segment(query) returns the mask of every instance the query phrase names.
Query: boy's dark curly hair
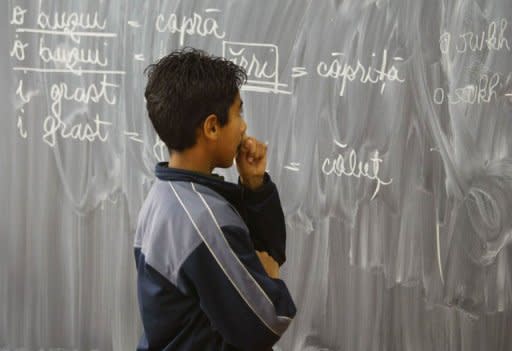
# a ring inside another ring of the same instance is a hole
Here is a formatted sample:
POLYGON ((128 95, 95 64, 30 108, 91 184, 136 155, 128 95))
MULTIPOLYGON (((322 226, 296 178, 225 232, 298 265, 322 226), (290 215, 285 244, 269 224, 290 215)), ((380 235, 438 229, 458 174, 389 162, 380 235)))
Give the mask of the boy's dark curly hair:
POLYGON ((196 144, 196 130, 208 115, 215 114, 223 126, 228 122, 228 110, 240 88, 247 79, 246 71, 241 67, 223 58, 212 56, 203 51, 191 48, 186 48, 172 52, 155 63, 148 66, 144 71, 148 76, 148 81, 145 91, 146 104, 150 119, 161 140, 165 143, 169 150, 182 151, 196 144))

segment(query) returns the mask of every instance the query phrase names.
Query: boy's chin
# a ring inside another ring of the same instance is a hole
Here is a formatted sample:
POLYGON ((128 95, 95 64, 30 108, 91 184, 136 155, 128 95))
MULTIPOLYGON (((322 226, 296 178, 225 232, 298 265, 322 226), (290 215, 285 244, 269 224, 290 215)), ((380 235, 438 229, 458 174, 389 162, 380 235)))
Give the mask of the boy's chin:
POLYGON ((230 168, 234 163, 234 158, 230 160, 225 160, 227 161, 220 163, 222 164, 217 165, 217 168, 230 168))

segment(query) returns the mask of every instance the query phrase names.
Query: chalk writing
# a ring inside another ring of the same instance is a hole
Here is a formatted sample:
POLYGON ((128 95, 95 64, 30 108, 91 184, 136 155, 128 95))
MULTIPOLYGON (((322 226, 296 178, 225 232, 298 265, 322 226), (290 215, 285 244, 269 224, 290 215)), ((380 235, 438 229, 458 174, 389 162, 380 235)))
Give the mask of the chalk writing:
POLYGON ((289 170, 297 172, 300 171, 300 163, 294 162, 290 162, 290 164, 286 166, 284 166, 284 168, 289 170))
POLYGON ((24 82, 20 79, 15 93, 17 97, 18 97, 20 101, 16 108, 21 114, 17 115, 17 128, 20 136, 25 139, 27 138, 28 134, 26 130, 23 125, 23 116, 24 110, 23 106, 28 103, 29 103, 33 95, 35 95, 37 92, 30 91, 27 93, 24 92, 23 86, 24 82))
MULTIPOLYGON (((63 102, 68 101, 85 105, 92 103, 116 104, 115 89, 120 87, 108 78, 108 74, 125 74, 125 71, 111 71, 103 69, 82 69, 82 65, 92 65, 96 68, 102 68, 108 66, 108 60, 100 49, 89 49, 70 46, 66 43, 60 44, 57 48, 46 45, 45 36, 40 36, 39 41, 38 53, 42 63, 53 63, 56 68, 36 67, 13 67, 14 71, 34 72, 71 73, 80 75, 84 73, 101 74, 100 80, 87 86, 82 86, 71 88, 64 82, 58 82, 50 86, 50 114, 44 117, 42 140, 51 147, 55 146, 58 137, 71 140, 92 142, 96 140, 103 142, 108 140, 111 123, 102 119, 97 113, 94 118, 84 115, 86 120, 63 120, 63 102)), ((116 37, 117 33, 105 33, 106 21, 100 20, 97 12, 90 14, 71 12, 56 12, 49 14, 41 10, 37 16, 37 28, 17 28, 16 33, 27 33, 59 35, 70 36, 73 42, 79 43, 82 36, 103 37, 116 37)), ((19 102, 16 126, 21 137, 26 138, 28 134, 24 126, 23 108, 38 91, 25 91, 24 81, 20 79, 15 92, 19 102)), ((16 34, 16 39, 9 53, 19 61, 23 61, 26 57, 25 52, 28 45, 21 41, 16 34)), ((10 23, 19 26, 24 23, 26 11, 17 5, 13 9, 10 23)), ((137 135, 130 135, 135 141, 137 135)), ((86 106, 81 109, 86 112, 86 106)), ((109 45, 104 41, 104 46, 109 45)), ((79 114, 75 111, 74 116, 79 114)))
POLYGON ((10 23, 10 24, 17 25, 22 25, 24 22, 24 17, 27 10, 20 7, 21 6, 16 6, 13 8, 12 17, 10 23))
POLYGON ((48 34, 64 36, 75 37, 77 38, 76 42, 78 43, 80 42, 79 37, 85 36, 88 37, 117 37, 117 33, 94 32, 69 32, 61 31, 45 30, 26 28, 20 28, 16 29, 16 33, 31 33, 48 34))
POLYGON ((497 99, 496 87, 498 87, 500 80, 499 74, 495 73, 490 78, 485 74, 481 74, 478 84, 468 86, 454 89, 453 92, 445 93, 444 88, 437 88, 434 90, 433 99, 435 104, 443 104, 446 100, 450 104, 457 104, 461 103, 472 104, 478 104, 487 103, 497 99))
MULTIPOLYGON (((82 63, 87 64, 98 65, 104 67, 108 65, 108 60, 106 57, 102 57, 98 49, 86 49, 75 47, 70 48, 64 47, 59 47, 52 49, 44 45, 44 38, 40 38, 39 53, 40 58, 46 63, 50 62, 63 64, 72 71, 75 72, 75 66, 82 63)), ((76 68, 80 69, 83 67, 79 66, 76 68)))
MULTIPOLYGON (((24 110, 23 106, 30 102, 33 92, 25 93, 23 87, 24 82, 20 78, 18 85, 16 89, 15 94, 19 99, 16 109, 21 113, 17 115, 17 120, 16 127, 20 136, 24 139, 28 138, 28 133, 23 124, 23 116, 24 110)), ((18 39, 18 35, 16 35, 16 38, 13 44, 13 46, 9 53, 11 57, 15 57, 19 61, 23 61, 25 58, 25 50, 29 45, 25 43, 18 39)), ((14 6, 10 23, 12 25, 22 25, 24 22, 24 16, 27 11, 19 6, 14 6)))
POLYGON ((50 89, 50 95, 52 102, 50 107, 52 114, 47 116, 44 120, 43 125, 44 132, 42 140, 50 146, 54 146, 58 135, 64 139, 71 139, 91 142, 97 140, 104 142, 108 139, 108 131, 104 130, 112 123, 100 119, 97 113, 92 125, 88 122, 69 125, 62 120, 62 101, 65 100, 87 104, 91 101, 95 103, 104 102, 107 104, 112 105, 116 103, 116 97, 112 90, 120 86, 107 80, 107 76, 103 75, 98 87, 94 83, 86 87, 78 87, 74 89, 70 89, 65 82, 53 84, 50 89))
POLYGON ((292 70, 292 78, 296 78, 304 76, 308 74, 306 70, 306 67, 293 67, 292 70))
POLYGON ((168 151, 166 146, 164 142, 156 135, 156 139, 154 144, 153 147, 153 154, 158 161, 163 162, 161 161, 166 161, 168 158, 168 151))
POLYGON ((82 76, 84 74, 104 74, 121 75, 125 75, 126 73, 125 71, 111 70, 104 70, 84 69, 78 68, 80 69, 54 69, 46 68, 28 67, 24 67, 18 66, 13 68, 14 71, 33 72, 38 72, 61 73, 71 73, 78 76, 82 76))
POLYGON ((141 26, 139 22, 131 20, 127 22, 129 26, 130 26, 134 28, 139 28, 141 26))
POLYGON ((242 87, 242 90, 247 90, 251 91, 290 94, 292 93, 280 88, 287 87, 287 85, 279 82, 279 54, 278 47, 273 44, 256 43, 234 42, 223 41, 223 56, 236 64, 245 68, 248 76, 247 84, 242 87))
POLYGON ((73 12, 69 13, 63 12, 62 13, 56 12, 52 14, 47 14, 43 11, 38 14, 37 21, 37 26, 41 29, 60 30, 70 34, 69 35, 74 42, 79 43, 80 41, 80 36, 74 33, 76 29, 102 30, 106 29, 106 21, 101 22, 98 17, 98 13, 89 14, 77 13, 73 12))
POLYGON ((23 91, 23 80, 20 79, 19 82, 18 86, 16 90, 16 96, 17 96, 21 99, 22 103, 22 105, 28 103, 30 100, 30 96, 24 94, 23 91))
POLYGON ((56 138, 59 134, 62 139, 72 139, 82 141, 87 141, 92 142, 96 140, 103 142, 107 140, 109 135, 105 128, 113 123, 101 120, 97 113, 92 125, 87 122, 83 123, 78 123, 71 126, 63 122, 60 115, 49 115, 44 119, 43 126, 44 133, 43 136, 43 141, 52 147, 56 145, 56 138))
POLYGON ((511 103, 512 105, 512 91, 508 93, 505 93, 504 96, 508 98, 509 103, 511 103))
POLYGON ((271 69, 269 73, 267 70, 268 66, 268 62, 259 60, 254 53, 250 54, 249 60, 244 54, 247 48, 243 48, 235 52, 232 48, 228 48, 228 55, 233 62, 245 68, 248 76, 253 76, 260 79, 274 79, 278 73, 274 70, 276 69, 271 69))
POLYGON ((351 81, 358 80, 362 83, 376 84, 381 83, 381 95, 383 92, 387 81, 394 81, 403 82, 406 80, 400 77, 398 69, 394 65, 388 66, 388 55, 387 50, 383 50, 382 58, 380 68, 376 68, 372 66, 365 66, 358 59, 355 65, 350 64, 345 61, 346 57, 344 53, 334 53, 330 54, 335 58, 330 63, 322 61, 317 65, 317 73, 322 77, 329 77, 342 80, 339 96, 344 96, 347 81, 351 81))
POLYGON ((23 123, 22 116, 18 115, 17 118, 17 126, 19 134, 22 138, 26 139, 28 135, 28 133, 26 129, 24 128, 23 123))
POLYGON ((468 32, 463 33, 452 38, 452 34, 448 32, 445 32, 441 34, 439 42, 441 52, 445 54, 449 53, 450 49, 454 49, 458 53, 464 53, 468 51, 477 52, 486 50, 493 51, 505 50, 510 51, 510 47, 507 38, 505 37, 505 33, 508 24, 507 20, 504 18, 489 23, 487 30, 480 33, 468 32))
POLYGON ((139 143, 143 143, 143 140, 139 138, 140 134, 136 132, 132 132, 124 131, 124 135, 129 137, 129 139, 135 141, 139 143))
POLYGON ((52 84, 50 91, 50 95, 52 100, 51 109, 54 115, 61 115, 62 100, 74 101, 85 104, 89 103, 91 101, 96 103, 103 101, 110 105, 116 104, 116 97, 114 94, 113 89, 117 88, 120 86, 107 81, 107 76, 103 74, 99 89, 94 83, 89 85, 87 88, 81 86, 71 90, 65 82, 61 82, 57 84, 52 84))
POLYGON ((179 33, 179 37, 180 47, 184 44, 186 35, 198 35, 204 37, 213 35, 215 37, 222 40, 225 36, 225 32, 219 30, 219 26, 216 19, 212 17, 203 18, 200 14, 194 12, 191 17, 186 16, 178 17, 178 15, 174 13, 169 14, 166 18, 163 14, 159 14, 155 22, 155 29, 159 32, 179 33))
MULTIPOLYGON (((329 175, 333 174, 339 177, 343 176, 359 178, 365 178, 376 181, 376 186, 371 198, 372 201, 379 192, 382 185, 388 185, 392 183, 392 179, 386 181, 381 179, 379 175, 380 169, 380 163, 384 161, 379 156, 378 150, 375 150, 374 156, 365 162, 359 161, 355 150, 351 149, 348 154, 348 156, 340 153, 335 158, 325 158, 321 168, 324 175, 329 175)), ((334 140, 334 143, 346 152, 347 145, 334 140)))
POLYGON ((13 44, 13 46, 10 52, 10 57, 14 57, 19 61, 23 61, 25 58, 25 50, 28 46, 30 44, 23 43, 20 39, 16 39, 13 44))

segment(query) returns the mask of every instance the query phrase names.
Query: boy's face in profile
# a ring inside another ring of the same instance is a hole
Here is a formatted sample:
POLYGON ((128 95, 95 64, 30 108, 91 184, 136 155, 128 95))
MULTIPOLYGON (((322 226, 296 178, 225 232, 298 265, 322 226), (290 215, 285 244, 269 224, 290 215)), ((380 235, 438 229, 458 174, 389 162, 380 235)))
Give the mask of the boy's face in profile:
POLYGON ((247 126, 242 116, 242 101, 238 92, 233 102, 228 110, 228 122, 221 128, 219 141, 217 158, 219 161, 218 167, 226 168, 232 165, 245 134, 247 126))

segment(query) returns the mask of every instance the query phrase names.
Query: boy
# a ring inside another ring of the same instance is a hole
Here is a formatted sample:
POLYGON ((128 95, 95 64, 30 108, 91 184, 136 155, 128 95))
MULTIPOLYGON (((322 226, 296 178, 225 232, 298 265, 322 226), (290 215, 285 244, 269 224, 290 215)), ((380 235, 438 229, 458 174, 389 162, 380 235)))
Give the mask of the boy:
POLYGON ((278 279, 278 266, 285 262, 285 224, 277 189, 266 172, 266 145, 245 135, 246 124, 241 115, 243 105, 238 91, 247 78, 244 70, 233 63, 194 49, 185 49, 170 54, 148 68, 148 82, 145 93, 149 116, 156 131, 170 151, 170 161, 157 164, 155 173, 157 178, 142 207, 139 215, 134 246, 138 278, 138 297, 144 332, 137 350, 270 350, 287 328, 296 312, 294 303, 284 282, 278 279), (226 182, 220 177, 212 174, 214 167, 231 167, 235 158, 240 177, 238 185, 226 182))

